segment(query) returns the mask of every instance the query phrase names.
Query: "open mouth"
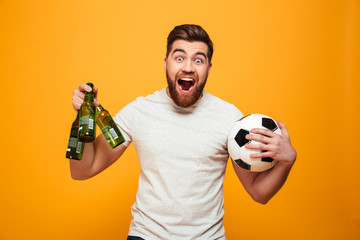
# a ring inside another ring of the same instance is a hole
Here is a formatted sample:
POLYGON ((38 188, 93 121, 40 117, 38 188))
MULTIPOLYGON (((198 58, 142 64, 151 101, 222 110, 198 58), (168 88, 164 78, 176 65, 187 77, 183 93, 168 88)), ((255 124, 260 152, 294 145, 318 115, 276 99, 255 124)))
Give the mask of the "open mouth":
POLYGON ((195 84, 195 82, 193 78, 185 77, 178 79, 178 84, 179 86, 181 91, 184 92, 191 92, 191 91, 193 88, 195 84))

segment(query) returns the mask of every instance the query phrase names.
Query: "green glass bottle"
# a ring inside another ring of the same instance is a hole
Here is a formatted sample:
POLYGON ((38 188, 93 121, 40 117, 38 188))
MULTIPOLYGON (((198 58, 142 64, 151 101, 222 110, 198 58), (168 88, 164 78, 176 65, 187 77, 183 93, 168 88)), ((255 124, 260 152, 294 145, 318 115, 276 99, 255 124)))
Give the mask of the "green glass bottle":
POLYGON ((109 144, 112 148, 114 148, 124 142, 124 138, 113 119, 107 110, 105 109, 100 105, 99 105, 96 110, 96 120, 98 125, 102 131, 109 144))
POLYGON ((66 158, 70 159, 81 160, 83 152, 84 146, 85 144, 82 142, 78 140, 79 122, 79 111, 77 112, 77 116, 76 118, 72 124, 69 141, 68 144, 66 155, 66 158))
MULTIPOLYGON (((90 92, 86 92, 85 94, 84 101, 80 108, 80 115, 79 136, 79 140, 83 142, 93 142, 96 136, 96 107, 94 103, 94 96, 93 91, 90 92)), ((88 85, 92 88, 93 88, 93 84, 89 82, 89 83, 86 84, 88 85)))

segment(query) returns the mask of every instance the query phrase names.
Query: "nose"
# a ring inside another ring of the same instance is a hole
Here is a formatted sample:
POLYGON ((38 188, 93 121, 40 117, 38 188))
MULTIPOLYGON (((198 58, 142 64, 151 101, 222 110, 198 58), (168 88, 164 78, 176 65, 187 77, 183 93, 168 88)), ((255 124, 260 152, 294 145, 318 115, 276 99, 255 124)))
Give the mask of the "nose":
POLYGON ((194 72, 194 68, 193 61, 189 59, 183 62, 182 71, 185 72, 190 73, 194 72))

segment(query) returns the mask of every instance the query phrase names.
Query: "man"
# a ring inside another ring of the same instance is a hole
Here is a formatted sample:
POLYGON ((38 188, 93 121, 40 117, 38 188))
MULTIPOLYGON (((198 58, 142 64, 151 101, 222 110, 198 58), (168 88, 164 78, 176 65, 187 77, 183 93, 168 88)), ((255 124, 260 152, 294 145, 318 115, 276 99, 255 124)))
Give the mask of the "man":
MULTIPOLYGON (((70 160, 71 175, 75 179, 82 180, 94 176, 115 162, 132 142, 138 154, 141 170, 136 200, 132 208, 133 218, 130 227, 128 239, 226 239, 223 223, 224 208, 223 191, 223 181, 228 157, 227 146, 227 135, 236 120, 240 119, 243 115, 236 107, 208 93, 203 90, 212 65, 211 61, 213 50, 212 42, 204 29, 196 25, 182 25, 174 28, 168 37, 165 67, 168 87, 154 93, 146 97, 140 97, 122 109, 114 118, 126 139, 125 143, 112 150, 101 133, 93 142, 85 145, 84 153, 81 161, 70 160)), ((283 135, 278 135, 268 130, 256 129, 246 137, 266 144, 247 144, 247 148, 258 149, 266 151, 258 154, 253 154, 252 157, 271 157, 278 160, 278 164, 269 171, 258 173, 250 172, 233 165, 239 179, 254 201, 264 204, 272 198, 284 183, 296 158, 296 153, 290 142, 289 134, 282 123, 278 122, 283 135)), ((78 110, 83 100, 85 91, 92 91, 89 86, 82 84, 73 92, 73 107, 78 110)))

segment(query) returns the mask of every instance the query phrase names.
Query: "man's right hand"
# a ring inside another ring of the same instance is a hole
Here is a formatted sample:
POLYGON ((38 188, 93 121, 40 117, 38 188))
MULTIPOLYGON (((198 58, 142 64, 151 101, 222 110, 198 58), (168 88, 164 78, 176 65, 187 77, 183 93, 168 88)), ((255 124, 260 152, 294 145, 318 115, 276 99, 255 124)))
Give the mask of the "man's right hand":
MULTIPOLYGON (((114 163, 123 153, 126 149, 126 146, 123 144, 113 149, 110 146, 102 133, 100 133, 93 142, 87 143, 85 145, 81 161, 70 159, 70 165, 71 175, 73 179, 78 180, 84 180, 92 177, 96 175, 104 170, 114 163)), ((87 92, 91 92, 91 87, 86 84, 82 84, 73 92, 72 103, 75 110, 79 110, 84 100, 85 94, 87 92)), ((94 96, 96 98, 98 90, 95 86, 93 90, 94 96)), ((101 103, 94 98, 94 102, 97 107, 101 103)))
MULTIPOLYGON (((85 92, 90 92, 92 91, 91 87, 86 84, 81 84, 77 89, 73 91, 72 101, 72 105, 77 112, 80 108, 84 100, 85 92)), ((99 102, 96 98, 97 96, 98 88, 94 86, 93 90, 94 94, 94 102, 97 107, 100 103, 99 102)))

